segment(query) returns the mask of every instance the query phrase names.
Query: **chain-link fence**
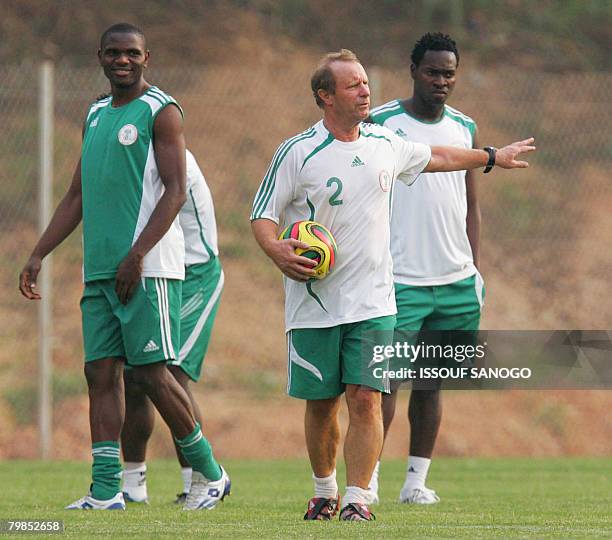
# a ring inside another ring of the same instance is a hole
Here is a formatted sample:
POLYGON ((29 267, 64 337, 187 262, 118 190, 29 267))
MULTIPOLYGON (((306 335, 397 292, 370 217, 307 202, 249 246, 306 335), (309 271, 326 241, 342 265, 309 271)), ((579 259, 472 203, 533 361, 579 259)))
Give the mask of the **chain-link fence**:
MULTIPOLYGON (((611 295, 612 191, 608 172, 612 159, 609 133, 611 74, 555 75, 520 71, 473 69, 463 65, 451 104, 478 122, 480 144, 498 145, 535 135, 539 149, 527 171, 513 172, 498 171, 481 178, 480 195, 483 211, 482 268, 487 284, 487 305, 482 327, 499 329, 608 328, 612 321, 611 295)), ((262 60, 262 66, 246 65, 151 69, 148 79, 176 97, 184 108, 187 143, 200 163, 214 195, 226 284, 205 369, 207 406, 228 412, 224 418, 244 416, 239 400, 263 401, 283 395, 285 380, 285 354, 281 276, 259 251, 251 235, 248 217, 253 196, 278 143, 318 120, 319 114, 309 90, 309 77, 315 58, 303 58, 280 65, 262 60)), ((0 333, 0 457, 32 457, 37 455, 36 394, 37 317, 35 306, 17 293, 17 276, 37 238, 37 89, 36 66, 0 67, 0 112, 4 142, 0 148, 0 333)), ((79 303, 81 290, 80 235, 73 234, 55 253, 53 281, 54 315, 53 372, 54 417, 55 457, 87 456, 89 446, 86 389, 83 375, 79 303)), ((81 124, 89 102, 108 88, 100 69, 76 69, 61 65, 55 71, 54 202, 66 191, 80 151, 81 124)), ((408 74, 373 69, 374 105, 410 94, 411 86, 408 74)), ((277 426, 285 405, 272 405, 268 419, 251 419, 243 437, 264 437, 277 426)), ((207 425, 213 441, 236 427, 218 416, 207 425)), ((158 453, 171 453, 171 444, 159 441, 158 453)))

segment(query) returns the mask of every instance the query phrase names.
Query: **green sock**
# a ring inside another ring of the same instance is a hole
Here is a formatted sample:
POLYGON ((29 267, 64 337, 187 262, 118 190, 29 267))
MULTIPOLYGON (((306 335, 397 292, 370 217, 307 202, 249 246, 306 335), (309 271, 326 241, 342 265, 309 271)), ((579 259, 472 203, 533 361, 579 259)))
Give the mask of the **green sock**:
POLYGON ((103 500, 107 500, 113 498, 120 490, 121 469, 119 445, 118 441, 104 441, 92 444, 93 465, 92 466, 92 480, 91 495, 94 499, 103 500))
POLYGON ((215 481, 220 479, 222 475, 221 468, 214 458, 211 446, 200 430, 200 426, 197 422, 193 432, 182 439, 175 439, 181 450, 183 455, 195 471, 199 472, 210 481, 215 481))

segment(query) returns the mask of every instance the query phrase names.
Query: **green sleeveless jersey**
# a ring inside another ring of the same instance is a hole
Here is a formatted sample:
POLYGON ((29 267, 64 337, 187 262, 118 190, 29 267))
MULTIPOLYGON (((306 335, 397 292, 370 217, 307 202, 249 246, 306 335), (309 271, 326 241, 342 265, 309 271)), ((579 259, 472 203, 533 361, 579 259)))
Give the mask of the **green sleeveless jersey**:
MULTIPOLYGON (((151 87, 144 95, 120 107, 112 107, 112 96, 91 104, 85 123, 81 162, 84 260, 84 282, 114 277, 119 265, 143 230, 164 191, 155 158, 153 144, 153 126, 157 114, 170 104, 178 105, 174 99, 155 87, 151 87)), ((143 277, 184 278, 184 240, 177 216, 169 230, 143 259, 143 277)))

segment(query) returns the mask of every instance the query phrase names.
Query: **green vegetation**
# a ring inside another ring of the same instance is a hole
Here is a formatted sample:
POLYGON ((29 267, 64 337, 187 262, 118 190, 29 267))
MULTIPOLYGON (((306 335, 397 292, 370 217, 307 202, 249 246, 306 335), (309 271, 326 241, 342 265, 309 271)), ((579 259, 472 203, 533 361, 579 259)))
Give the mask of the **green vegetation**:
POLYGON ((526 0, 410 0, 387 0, 380 2, 360 2, 356 0, 327 3, 307 2, 303 0, 234 0, 235 5, 254 6, 260 14, 265 14, 278 29, 310 44, 332 48, 347 46, 360 52, 366 61, 393 63, 407 64, 412 43, 424 32, 440 30, 452 34, 460 43, 462 51, 471 51, 482 61, 488 63, 500 60, 523 66, 540 66, 549 71, 604 69, 610 69, 610 59, 606 52, 610 38, 610 22, 612 18, 612 3, 598 0, 544 0, 537 2, 526 0))
POLYGON ((118 538, 335 538, 609 538, 612 534, 609 512, 612 502, 608 479, 612 476, 612 460, 593 459, 505 460, 471 460, 437 459, 432 469, 430 483, 442 495, 442 503, 429 507, 404 506, 394 502, 403 478, 405 464, 399 461, 384 462, 382 473, 382 504, 375 509, 377 521, 372 523, 304 522, 302 516, 312 488, 309 471, 305 461, 230 461, 225 464, 233 478, 233 495, 212 512, 184 512, 170 502, 181 485, 175 461, 154 461, 149 464, 148 480, 151 504, 147 506, 130 505, 127 512, 81 512, 60 510, 65 505, 85 493, 90 467, 85 463, 0 462, 0 476, 12 492, 0 502, 0 514, 3 518, 48 519, 64 519, 65 531, 63 537, 76 538, 108 537, 118 538))
POLYGON ((228 30, 240 35, 235 22, 255 16, 261 29, 281 44, 284 35, 318 49, 346 47, 359 51, 365 61, 394 65, 407 63, 412 42, 426 31, 440 30, 451 33, 459 39, 463 50, 470 50, 486 64, 499 61, 554 71, 573 70, 609 70, 611 65, 609 51, 612 3, 605 0, 452 0, 388 0, 373 2, 350 0, 331 2, 308 2, 304 0, 221 0, 214 2, 182 0, 179 9, 169 9, 165 0, 134 0, 127 5, 119 0, 84 4, 72 0, 60 3, 24 0, 8 5, 3 14, 4 43, 0 48, 0 63, 13 63, 39 57, 41 53, 71 59, 79 64, 89 59, 82 52, 95 50, 97 39, 103 28, 117 21, 116 14, 143 27, 158 53, 169 63, 187 63, 215 62, 220 49, 227 44, 228 30), (61 16, 68 9, 71 17, 61 16))

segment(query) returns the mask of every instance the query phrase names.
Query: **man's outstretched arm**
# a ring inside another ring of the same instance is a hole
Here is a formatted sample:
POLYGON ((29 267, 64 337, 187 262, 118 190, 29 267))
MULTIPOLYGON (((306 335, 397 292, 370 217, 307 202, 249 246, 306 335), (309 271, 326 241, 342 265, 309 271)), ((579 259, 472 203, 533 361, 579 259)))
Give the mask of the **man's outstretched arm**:
POLYGON ((41 268, 43 258, 55 249, 78 225, 82 218, 81 160, 79 160, 76 166, 70 186, 67 192, 56 209, 49 224, 37 243, 19 277, 19 288, 23 296, 29 299, 41 299, 40 295, 36 290, 36 281, 41 268))
POLYGON ((127 255, 120 264, 117 271, 115 289, 121 303, 127 304, 142 274, 144 256, 158 243, 168 230, 186 200, 186 183, 185 142, 183 132, 183 125, 181 113, 177 107, 170 105, 161 111, 156 118, 154 126, 154 148, 157 165, 165 190, 157 204, 146 225, 127 255))
MULTIPOLYGON (((485 150, 473 149, 468 149, 446 146, 431 146, 431 160, 422 172, 446 172, 460 170, 467 170, 485 167, 489 159, 489 154, 485 150)), ((530 165, 525 161, 521 161, 517 159, 521 154, 535 151, 534 138, 530 138, 525 140, 516 142, 498 149, 496 152, 495 166, 507 169, 522 168, 526 168, 530 165)))

